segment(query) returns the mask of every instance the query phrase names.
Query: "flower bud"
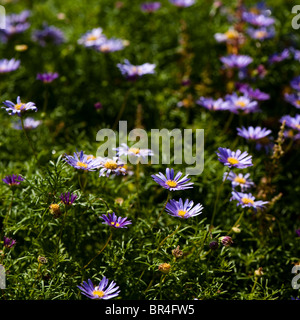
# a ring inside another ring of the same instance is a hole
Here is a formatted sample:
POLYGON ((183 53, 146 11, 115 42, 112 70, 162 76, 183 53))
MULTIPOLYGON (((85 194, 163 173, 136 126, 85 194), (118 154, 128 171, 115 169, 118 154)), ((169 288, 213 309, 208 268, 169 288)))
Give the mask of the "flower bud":
POLYGON ((232 238, 229 236, 224 236, 220 237, 220 240, 223 245, 227 247, 228 246, 230 246, 233 242, 232 238))
POLYGON ((170 269, 171 269, 171 265, 167 263, 163 263, 159 265, 158 270, 162 272, 163 273, 167 273, 165 274, 169 273, 170 269))

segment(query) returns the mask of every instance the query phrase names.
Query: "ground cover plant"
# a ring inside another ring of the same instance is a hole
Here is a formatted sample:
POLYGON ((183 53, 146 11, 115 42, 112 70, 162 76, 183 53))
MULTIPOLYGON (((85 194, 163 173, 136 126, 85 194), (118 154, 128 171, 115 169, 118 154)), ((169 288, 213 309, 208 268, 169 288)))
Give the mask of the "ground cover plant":
POLYGON ((292 269, 300 264, 299 244, 300 234, 299 206, 300 72, 299 30, 293 26, 292 1, 250 1, 162 0, 158 2, 99 0, 29 1, 0 1, 6 12, 6 27, 0 31, 0 90, 1 98, 0 121, 0 262, 2 281, 1 300, 86 300, 90 299, 139 300, 169 299, 174 300, 290 300, 299 298, 297 283, 292 287, 292 269), (128 132, 136 128, 145 131, 151 140, 151 129, 204 130, 204 144, 199 152, 194 138, 192 150, 204 157, 204 169, 196 174, 186 174, 186 168, 192 164, 177 161, 175 139, 170 140, 171 159, 162 162, 164 155, 160 149, 160 161, 154 164, 151 160, 158 152, 150 147, 138 148, 133 140, 116 146, 114 157, 98 156, 99 147, 105 143, 96 137, 100 129, 118 130, 120 121, 126 121, 128 132), (124 164, 126 156, 134 160, 124 164))

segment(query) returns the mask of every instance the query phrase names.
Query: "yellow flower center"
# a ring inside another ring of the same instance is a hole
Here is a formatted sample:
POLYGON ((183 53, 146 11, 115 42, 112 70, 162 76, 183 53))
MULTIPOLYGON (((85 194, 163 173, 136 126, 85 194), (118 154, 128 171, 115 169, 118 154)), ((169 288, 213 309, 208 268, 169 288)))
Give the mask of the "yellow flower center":
POLYGON ((237 107, 241 107, 242 108, 246 107, 246 103, 243 101, 238 101, 235 103, 237 107))
POLYGON ((96 157, 92 155, 88 155, 90 156, 87 156, 87 160, 93 159, 97 158, 96 157))
POLYGON ((95 290, 93 292, 94 297, 95 296, 103 297, 105 293, 103 291, 95 290))
POLYGON ((105 168, 110 169, 112 170, 117 169, 118 165, 116 162, 117 161, 111 160, 107 160, 104 165, 105 168))
POLYGON ((108 45, 103 45, 100 47, 100 51, 103 52, 109 52, 110 48, 108 45))
POLYGON ((86 169, 88 166, 86 163, 78 161, 76 164, 78 166, 82 168, 82 169, 86 169))
POLYGON ((168 180, 166 181, 166 185, 167 185, 172 188, 176 187, 177 186, 177 182, 173 180, 168 180))
POLYGON ((139 148, 130 148, 128 151, 132 153, 137 154, 141 151, 140 150, 139 148))
POLYGON ((256 37, 260 39, 267 35, 267 32, 265 31, 257 31, 256 33, 256 37))
POLYGON ((93 41, 98 39, 98 37, 94 35, 90 35, 87 39, 89 41, 93 41))
POLYGON ((115 222, 111 222, 111 225, 116 225, 114 226, 119 227, 121 225, 118 223, 115 224, 115 222))
POLYGON ((299 107, 300 105, 300 100, 297 100, 296 103, 299 107))
POLYGON ((300 124, 299 124, 295 126, 296 128, 296 129, 300 130, 300 124))
POLYGON ((227 160, 231 165, 234 165, 239 163, 239 159, 238 161, 237 159, 232 157, 228 157, 227 160))
POLYGON ((245 204, 254 204, 254 200, 247 198, 242 198, 241 201, 245 204))
POLYGON ((21 110, 21 108, 26 104, 22 103, 18 103, 20 104, 17 104, 13 107, 17 110, 21 110))
POLYGON ((225 34, 226 38, 229 39, 234 39, 238 37, 238 32, 234 30, 228 30, 225 34))
POLYGON ((237 176, 234 180, 236 182, 241 184, 245 184, 246 183, 246 179, 242 177, 237 176))
POLYGON ((187 212, 183 210, 179 210, 178 212, 178 216, 183 217, 184 217, 184 216, 186 213, 187 212))

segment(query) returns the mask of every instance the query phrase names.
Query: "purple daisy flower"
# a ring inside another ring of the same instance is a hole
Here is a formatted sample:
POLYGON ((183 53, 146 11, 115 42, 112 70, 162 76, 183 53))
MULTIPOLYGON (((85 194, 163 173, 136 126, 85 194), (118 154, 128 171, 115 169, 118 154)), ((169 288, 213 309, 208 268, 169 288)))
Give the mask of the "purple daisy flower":
POLYGON ((275 36, 275 29, 273 28, 270 29, 264 28, 257 29, 253 28, 248 28, 247 31, 248 35, 253 39, 257 40, 261 40, 261 41, 272 38, 275 36))
POLYGON ((298 77, 293 78, 290 83, 291 87, 295 90, 300 91, 300 76, 296 76, 298 77))
POLYGON ((240 44, 244 42, 244 35, 233 28, 230 28, 229 30, 224 33, 218 33, 214 34, 214 36, 215 40, 219 43, 225 42, 230 43, 236 43, 240 44))
POLYGON ((116 148, 113 148, 113 150, 117 151, 117 157, 120 157, 124 155, 127 156, 134 156, 138 158, 142 158, 144 159, 149 156, 153 156, 154 154, 152 150, 150 149, 142 149, 138 148, 130 147, 124 143, 122 143, 120 147, 116 148))
POLYGON ((159 2, 144 2, 146 3, 142 3, 140 7, 143 12, 151 13, 157 10, 161 7, 161 3, 159 2))
POLYGON ((63 32, 58 28, 54 26, 48 26, 45 22, 42 29, 40 30, 35 30, 32 35, 32 39, 37 42, 43 47, 44 47, 48 44, 60 45, 61 44, 65 42, 65 37, 63 32))
POLYGON ((262 128, 258 126, 254 128, 253 126, 246 128, 243 125, 242 128, 237 128, 238 134, 240 136, 248 140, 259 140, 264 138, 268 136, 271 132, 272 131, 265 128, 262 128))
POLYGON ((254 100, 253 100, 247 95, 239 96, 234 92, 233 94, 229 95, 229 94, 225 96, 225 100, 224 107, 228 110, 234 113, 239 113, 237 112, 241 111, 245 113, 256 112, 259 110, 258 107, 258 102, 254 100))
POLYGON ((284 97, 285 101, 289 103, 299 109, 300 107, 300 92, 296 92, 298 93, 293 93, 291 94, 285 93, 284 97))
POLYGON ((7 42, 13 35, 22 33, 27 30, 30 26, 30 24, 27 20, 31 14, 29 10, 25 10, 18 14, 13 13, 6 16, 5 27, 5 29, 1 29, 0 32, 0 37, 2 41, 3 42, 7 42))
POLYGON ((62 193, 60 196, 61 201, 66 205, 72 205, 77 198, 77 195, 69 192, 65 193, 62 193))
POLYGON ((103 29, 99 27, 100 28, 95 28, 85 33, 78 41, 78 43, 85 46, 86 47, 92 47, 96 46, 96 47, 100 45, 107 40, 106 36, 103 33, 103 29))
POLYGON ((3 179, 1 180, 5 183, 10 186, 18 186, 23 180, 24 182, 24 178, 21 177, 23 176, 13 174, 7 176, 3 179))
POLYGON ((4 247, 11 249, 16 243, 16 240, 8 237, 4 236, 3 240, 4 242, 4 247))
POLYGON ((132 65, 126 58, 124 61, 124 64, 117 64, 117 66, 120 70, 122 74, 123 75, 129 80, 135 80, 140 77, 146 74, 154 74, 155 72, 154 70, 156 66, 155 64, 146 63, 138 66, 132 65))
POLYGON ((104 53, 119 51, 123 49, 124 49, 124 41, 120 39, 116 39, 112 38, 113 39, 107 39, 100 43, 99 45, 93 47, 98 51, 104 53))
POLYGON ((126 220, 128 219, 127 217, 123 218, 121 217, 117 217, 115 213, 113 212, 111 215, 109 212, 107 216, 103 214, 103 215, 99 217, 104 220, 103 224, 106 224, 112 227, 117 228, 127 228, 126 226, 130 224, 132 224, 131 220, 126 220))
POLYGON ((183 190, 187 189, 192 188, 193 183, 187 181, 190 181, 190 178, 186 178, 189 176, 187 175, 180 179, 181 175, 182 177, 182 172, 179 171, 176 175, 175 177, 174 174, 174 169, 170 168, 172 169, 167 168, 166 171, 166 176, 159 172, 159 174, 151 175, 154 181, 164 188, 173 191, 183 190))
POLYGON ((125 175, 127 172, 125 166, 124 168, 125 163, 123 163, 119 157, 113 157, 112 159, 108 158, 102 158, 100 161, 100 165, 99 167, 101 168, 99 173, 99 177, 104 176, 109 177, 110 173, 111 174, 121 175, 119 174, 125 175))
POLYGON ((5 108, 9 115, 13 115, 16 114, 19 116, 20 116, 25 112, 29 110, 34 110, 35 112, 38 110, 34 102, 22 103, 20 98, 18 95, 17 99, 17 103, 15 104, 12 102, 8 100, 7 100, 2 103, 6 106, 1 108, 5 108))
POLYGON ((99 159, 91 157, 85 155, 83 151, 79 151, 81 152, 74 152, 74 156, 66 155, 65 153, 64 158, 65 156, 64 161, 76 169, 87 171, 94 171, 99 168, 100 164, 100 163, 99 159))
POLYGON ((232 54, 220 58, 220 60, 224 65, 227 68, 238 68, 238 69, 247 67, 253 60, 250 56, 244 55, 238 55, 232 54))
POLYGON ((18 69, 20 65, 20 60, 16 60, 13 58, 9 60, 7 59, 1 59, 0 62, 0 74, 8 73, 14 71, 18 69))
POLYGON ((252 156, 247 153, 246 151, 242 153, 240 150, 235 151, 231 151, 230 149, 220 147, 218 148, 219 152, 220 153, 216 152, 219 158, 217 159, 226 166, 230 168, 235 168, 242 169, 253 165, 252 162, 252 156))
POLYGON ((294 49, 296 48, 291 47, 290 50, 290 52, 293 56, 294 60, 299 61, 300 61, 300 50, 294 49))
POLYGON ((230 201, 234 200, 238 201, 237 206, 242 206, 242 208, 247 207, 251 207, 255 209, 255 210, 259 209, 264 208, 265 204, 270 203, 267 201, 260 201, 262 200, 255 201, 255 197, 250 193, 244 193, 240 192, 232 191, 232 196, 230 200, 230 201))
POLYGON ((279 53, 275 53, 269 57, 268 61, 271 65, 272 64, 276 63, 281 62, 289 58, 290 56, 290 51, 288 49, 284 49, 283 51, 279 53))
POLYGON ((56 72, 47 72, 45 73, 39 73, 37 74, 37 78, 35 79, 42 81, 44 83, 50 83, 59 77, 59 74, 56 72))
POLYGON ((120 291, 119 288, 114 281, 111 282, 109 286, 108 285, 109 280, 104 276, 102 280, 100 282, 98 286, 94 286, 91 280, 89 279, 88 278, 88 282, 83 281, 83 283, 81 286, 77 286, 81 291, 81 293, 89 298, 94 299, 101 299, 105 300, 113 298, 119 295, 120 291))
POLYGON ((186 199, 184 203, 180 197, 179 201, 178 201, 171 199, 166 205, 166 212, 172 216, 185 219, 196 216, 202 213, 203 207, 202 205, 198 203, 198 204, 194 206, 194 202, 193 201, 189 201, 189 199, 186 199))
POLYGON ((291 115, 286 115, 282 117, 281 116, 280 122, 283 123, 281 122, 285 121, 285 125, 290 128, 295 130, 300 131, 300 114, 296 114, 295 117, 289 116, 291 115))
POLYGON ((263 14, 257 14, 250 12, 243 12, 242 17, 243 20, 255 26, 262 27, 267 27, 274 24, 275 23, 275 19, 271 17, 266 16, 263 14))
POLYGON ((262 101, 270 99, 270 95, 266 93, 261 91, 258 89, 254 89, 249 86, 251 85, 246 84, 242 84, 238 86, 238 91, 242 93, 247 96, 248 96, 252 99, 258 100, 262 101))
MULTIPOLYGON (((24 119, 24 128, 27 130, 29 130, 37 128, 42 122, 41 120, 36 120, 30 117, 24 119)), ((15 123, 13 124, 13 128, 17 130, 21 130, 23 129, 20 121, 19 123, 15 123)))
POLYGON ((227 106, 224 102, 222 98, 217 98, 219 99, 215 100, 211 98, 200 97, 196 102, 196 104, 200 105, 209 110, 216 111, 223 110, 227 110, 227 106))
POLYGON ((187 7, 192 6, 195 2, 195 0, 169 0, 169 2, 178 7, 187 7))
POLYGON ((230 171, 229 174, 225 173, 224 174, 223 179, 226 179, 227 176, 227 180, 231 181, 231 184, 233 189, 237 187, 238 186, 240 186, 242 192, 254 186, 254 182, 250 179, 249 180, 250 174, 251 173, 248 173, 244 175, 241 173, 237 174, 232 171, 230 171))

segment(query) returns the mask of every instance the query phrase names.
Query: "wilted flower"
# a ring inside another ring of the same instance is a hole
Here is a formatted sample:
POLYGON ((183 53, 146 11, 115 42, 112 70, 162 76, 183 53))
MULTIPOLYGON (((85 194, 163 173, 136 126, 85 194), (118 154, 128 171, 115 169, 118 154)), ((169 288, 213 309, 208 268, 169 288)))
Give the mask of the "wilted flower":
POLYGON ((245 55, 241 55, 231 54, 227 56, 225 56, 220 58, 220 60, 224 65, 225 67, 230 68, 238 68, 238 69, 247 67, 253 60, 250 56, 245 55))
POLYGON ((87 171, 94 171, 99 168, 100 164, 100 160, 96 158, 89 157, 85 155, 83 151, 79 151, 81 152, 74 152, 74 156, 65 155, 64 161, 65 161, 70 165, 77 169, 87 171))
POLYGON ((178 201, 171 199, 166 205, 166 212, 172 216, 185 219, 196 216, 202 213, 203 207, 202 205, 198 203, 198 204, 193 207, 194 203, 193 201, 189 201, 189 199, 186 199, 184 204, 182 199, 180 197, 179 201, 178 201))
POLYGON ((56 204, 54 203, 50 205, 49 208, 50 212, 53 216, 56 219, 60 217, 61 216, 61 212, 59 204, 56 204))
POLYGON ((8 237, 4 236, 3 241, 4 239, 4 247, 11 249, 16 243, 16 240, 13 239, 8 237))
POLYGON ((264 268, 260 267, 258 269, 254 271, 254 274, 256 277, 260 277, 264 275, 263 269, 264 268))
POLYGON ((19 185, 23 180, 24 182, 24 178, 21 177, 23 176, 12 174, 7 176, 3 179, 1 180, 5 183, 10 186, 15 186, 19 185))
POLYGON ((233 242, 232 238, 229 236, 223 236, 219 238, 222 244, 227 247, 231 245, 233 242))
POLYGON ((51 83, 51 82, 59 77, 59 74, 56 72, 49 72, 45 73, 38 73, 37 76, 37 80, 39 80, 43 82, 44 83, 51 83))
POLYGON ((140 77, 146 74, 154 74, 155 72, 154 70, 156 66, 155 64, 145 63, 141 65, 136 66, 131 64, 127 59, 125 59, 123 64, 120 63, 116 65, 120 70, 122 74, 123 75, 129 80, 135 80, 140 77))
POLYGON ((104 158, 100 160, 99 166, 100 168, 99 177, 104 176, 109 177, 110 173, 111 174, 121 175, 119 174, 125 175, 126 173, 126 169, 124 166, 124 164, 119 157, 113 157, 112 159, 108 158, 104 158))
POLYGON ((157 10, 161 7, 161 3, 159 2, 144 2, 146 3, 142 3, 140 7, 142 11, 146 12, 151 13, 157 10))
POLYGON ((37 258, 39 264, 47 264, 48 262, 47 258, 42 256, 38 256, 38 260, 37 258))
POLYGON ((237 174, 232 171, 230 171, 229 174, 225 173, 224 174, 224 180, 227 176, 227 180, 231 181, 232 188, 234 188, 238 186, 240 186, 242 191, 243 191, 250 188, 254 185, 253 181, 250 179, 249 178, 250 174, 248 173, 244 175, 241 173, 237 174))
POLYGON ((109 280, 104 276, 102 280, 100 281, 99 285, 94 287, 93 283, 89 278, 87 283, 84 280, 82 286, 77 286, 81 291, 82 294, 92 299, 101 299, 105 300, 113 298, 119 295, 120 291, 119 288, 114 281, 111 282, 109 286, 108 285, 109 280))
POLYGON ((49 44, 59 45, 65 42, 65 37, 63 32, 58 28, 54 26, 48 26, 45 22, 42 29, 40 30, 35 30, 32 35, 32 39, 37 42, 43 47, 44 47, 49 44))
POLYGON ((212 250, 216 250, 219 246, 219 245, 217 241, 211 241, 209 244, 210 249, 212 250))
POLYGON ((126 220, 128 219, 127 217, 123 218, 121 217, 117 217, 115 213, 113 211, 112 214, 110 213, 109 212, 107 216, 103 214, 103 215, 99 217, 104 220, 103 224, 107 224, 108 225, 115 228, 127 228, 126 226, 130 224, 132 224, 131 220, 126 220))
POLYGON ((219 152, 220 153, 216 152, 219 158, 218 159, 219 161, 230 168, 235 168, 242 169, 253 165, 252 162, 252 156, 247 153, 246 151, 242 153, 240 150, 235 151, 231 151, 230 149, 219 147, 221 148, 218 148, 219 152))
POLYGON ((179 258, 183 256, 183 252, 184 251, 180 250, 180 246, 179 245, 176 247, 177 248, 172 250, 172 254, 175 258, 179 258))
POLYGON ((20 60, 16 60, 13 58, 9 60, 7 59, 1 59, 0 62, 0 74, 8 73, 14 71, 18 69, 20 65, 20 60))
POLYGON ((163 263, 158 266, 158 270, 161 271, 161 272, 166 274, 170 272, 171 268, 171 265, 167 263, 163 263))
POLYGON ((66 205, 72 205, 77 198, 77 195, 69 192, 65 193, 62 193, 60 196, 61 201, 66 205))
POLYGON ((230 200, 230 201, 234 200, 238 201, 237 205, 239 206, 239 205, 243 207, 241 208, 247 207, 251 207, 255 209, 255 210, 259 209, 264 208, 265 204, 269 203, 266 201, 259 200, 255 201, 255 197, 250 193, 244 193, 240 192, 232 191, 232 196, 230 200))
POLYGON ((16 114, 19 116, 29 110, 34 110, 35 112, 38 110, 34 102, 22 103, 20 98, 18 95, 17 99, 17 103, 15 104, 12 102, 8 100, 4 101, 3 104, 7 107, 3 107, 1 108, 5 108, 9 115, 13 115, 16 114))
POLYGON ((170 168, 172 169, 167 168, 166 171, 166 176, 161 173, 157 174, 151 176, 155 182, 162 186, 162 187, 171 191, 183 190, 187 189, 192 188, 193 183, 187 181, 190 181, 190 178, 186 178, 189 176, 187 175, 180 179, 181 175, 183 174, 179 171, 174 177, 174 169, 170 168))
POLYGON ((169 0, 169 2, 178 7, 188 7, 194 4, 195 2, 195 0, 169 0))

